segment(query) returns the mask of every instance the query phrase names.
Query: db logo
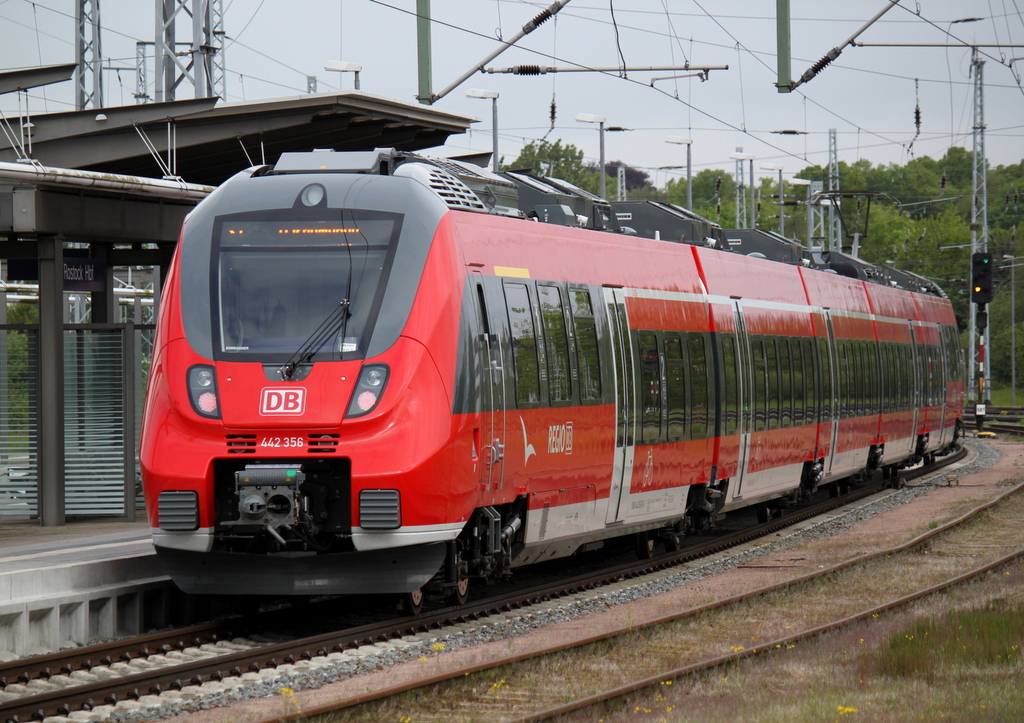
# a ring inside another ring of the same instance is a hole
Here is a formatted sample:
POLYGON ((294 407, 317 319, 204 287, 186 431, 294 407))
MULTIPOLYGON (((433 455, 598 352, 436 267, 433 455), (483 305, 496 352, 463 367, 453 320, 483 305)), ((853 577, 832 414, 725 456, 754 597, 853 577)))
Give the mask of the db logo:
POLYGON ((264 388, 261 394, 260 415, 300 415, 304 413, 306 388, 264 388))

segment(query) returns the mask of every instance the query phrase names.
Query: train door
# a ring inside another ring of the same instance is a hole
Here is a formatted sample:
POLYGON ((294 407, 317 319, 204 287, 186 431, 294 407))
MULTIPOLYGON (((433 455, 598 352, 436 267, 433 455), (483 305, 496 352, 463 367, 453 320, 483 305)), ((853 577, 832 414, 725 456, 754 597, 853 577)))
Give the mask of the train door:
MULTIPOLYGON (((479 335, 477 341, 477 348, 483 373, 480 392, 482 396, 483 409, 479 439, 473 442, 479 444, 482 463, 480 480, 487 492, 500 489, 502 484, 506 421, 505 357, 499 331, 502 325, 488 313, 487 297, 482 280, 475 280, 479 335)), ((497 305, 492 308, 503 310, 505 305, 497 305)))
POLYGON ((739 372, 736 376, 739 404, 736 411, 738 424, 737 431, 739 439, 738 466, 733 488, 733 499, 741 499, 744 478, 747 471, 752 421, 750 412, 753 407, 750 360, 751 354, 740 302, 736 300, 734 304, 737 350, 736 361, 739 367, 739 372))
POLYGON ((629 330, 626 317, 624 291, 618 288, 604 288, 604 297, 608 309, 610 335, 612 342, 612 363, 615 380, 616 434, 614 459, 606 520, 607 524, 623 521, 625 511, 622 507, 622 501, 628 497, 634 460, 634 401, 635 397, 633 363, 629 330))
POLYGON ((836 345, 830 310, 824 311, 826 321, 827 337, 824 347, 819 343, 819 351, 823 357, 820 361, 821 372, 830 376, 829 384, 822 384, 823 389, 831 390, 831 399, 823 400, 823 407, 831 411, 821 420, 828 425, 829 455, 825 465, 825 475, 832 473, 832 466, 837 452, 837 448, 840 414, 838 404, 838 388, 839 378, 837 360, 834 350, 836 345))

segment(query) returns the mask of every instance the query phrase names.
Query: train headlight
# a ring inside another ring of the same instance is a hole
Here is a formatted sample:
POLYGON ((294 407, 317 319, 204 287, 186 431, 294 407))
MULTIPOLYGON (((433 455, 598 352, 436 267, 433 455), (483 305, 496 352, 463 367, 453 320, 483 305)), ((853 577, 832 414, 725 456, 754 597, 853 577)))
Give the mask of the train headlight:
POLYGON ((207 365, 194 365, 188 369, 187 377, 190 401, 195 412, 203 417, 214 419, 221 419, 214 368, 207 365))
POLYGON ((314 207, 320 205, 326 197, 326 191, 323 185, 317 183, 306 186, 300 193, 300 200, 302 204, 308 207, 314 207))
POLYGON ((346 414, 347 418, 359 417, 369 413, 376 407, 380 400, 387 382, 389 371, 387 366, 382 364, 364 365, 357 381, 349 407, 346 414))

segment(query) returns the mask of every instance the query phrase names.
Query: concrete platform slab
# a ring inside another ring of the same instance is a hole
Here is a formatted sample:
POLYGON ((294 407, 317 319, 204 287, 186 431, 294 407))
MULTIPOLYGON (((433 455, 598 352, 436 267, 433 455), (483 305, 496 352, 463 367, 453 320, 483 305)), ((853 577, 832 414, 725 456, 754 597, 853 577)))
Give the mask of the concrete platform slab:
POLYGON ((148 524, 144 520, 130 523, 118 520, 92 520, 55 527, 43 527, 33 520, 0 521, 0 656, 28 656, 86 644, 93 640, 133 634, 189 618, 190 603, 163 574, 153 548, 148 524))

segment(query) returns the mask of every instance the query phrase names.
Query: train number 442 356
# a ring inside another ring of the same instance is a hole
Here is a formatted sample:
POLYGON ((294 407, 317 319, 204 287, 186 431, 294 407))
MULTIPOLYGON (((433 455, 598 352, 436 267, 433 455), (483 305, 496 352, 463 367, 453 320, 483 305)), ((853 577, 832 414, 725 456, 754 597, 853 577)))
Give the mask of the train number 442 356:
POLYGON ((304 437, 263 437, 260 442, 260 446, 270 448, 293 448, 306 446, 304 437))

